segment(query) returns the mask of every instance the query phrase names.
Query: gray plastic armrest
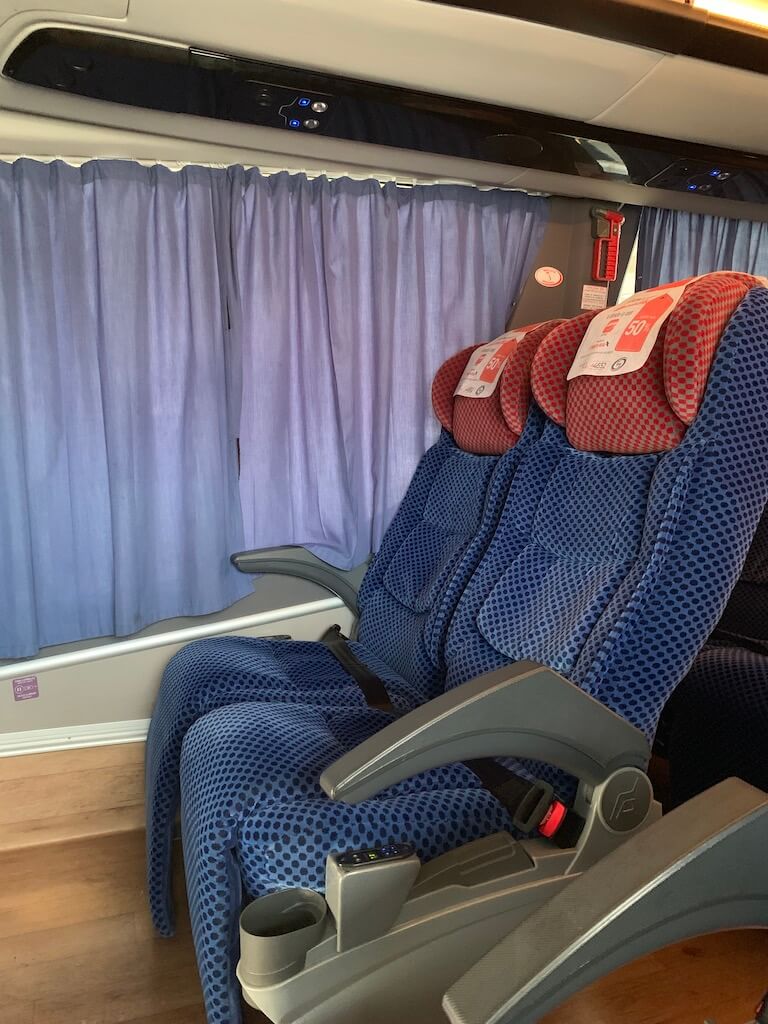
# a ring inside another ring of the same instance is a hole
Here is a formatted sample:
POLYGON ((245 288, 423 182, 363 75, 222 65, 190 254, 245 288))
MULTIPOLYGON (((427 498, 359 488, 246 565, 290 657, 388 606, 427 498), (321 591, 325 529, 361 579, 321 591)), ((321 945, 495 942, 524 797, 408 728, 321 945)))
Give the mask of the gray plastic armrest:
POLYGON ((598 862, 527 919, 451 987, 444 998, 443 1007, 452 1024, 532 1024, 577 991, 620 966, 659 948, 698 935, 731 928, 768 927, 768 859, 764 853, 768 828, 768 796, 737 779, 730 779, 692 800, 635 835, 598 862))
POLYGON ((524 757, 554 764, 594 786, 620 767, 633 766, 645 770, 650 754, 645 735, 553 670, 524 660, 476 678, 445 693, 389 725, 329 766, 321 776, 320 785, 331 798, 355 804, 406 778, 432 768, 476 758, 491 757, 524 757))
POLYGON ((235 553, 231 557, 232 564, 242 573, 259 573, 295 576, 319 585, 341 599, 354 616, 358 616, 357 595, 361 581, 367 569, 367 562, 350 570, 341 570, 329 565, 304 548, 297 546, 254 550, 235 553))

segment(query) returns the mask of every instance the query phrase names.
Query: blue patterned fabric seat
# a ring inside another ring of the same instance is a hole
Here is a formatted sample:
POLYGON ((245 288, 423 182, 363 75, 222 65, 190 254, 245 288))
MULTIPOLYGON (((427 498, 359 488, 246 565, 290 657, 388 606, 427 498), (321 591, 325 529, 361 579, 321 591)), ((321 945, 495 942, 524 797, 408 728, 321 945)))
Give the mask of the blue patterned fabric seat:
MULTIPOLYGON (((616 377, 579 376, 566 381, 583 333, 556 327, 539 346, 532 369, 534 394, 549 420, 541 436, 521 453, 496 529, 450 620, 445 647, 446 682, 450 687, 497 666, 527 657, 550 664, 652 737, 660 710, 716 624, 740 570, 768 493, 768 478, 754 469, 767 464, 768 428, 763 412, 768 393, 768 291, 744 275, 714 275, 689 284, 642 368, 616 377)), ((214 710, 192 725, 183 744, 181 767, 183 845, 193 929, 210 1024, 234 1024, 239 1018, 238 989, 234 978, 240 901, 293 884, 322 889, 325 857, 329 850, 389 841, 412 840, 425 860, 474 838, 511 826, 505 811, 463 766, 451 766, 417 776, 357 806, 338 805, 324 796, 317 781, 326 765, 389 722, 389 715, 363 707, 251 702, 214 710)), ((550 777, 566 799, 572 782, 544 766, 528 764, 521 769, 550 777)))
MULTIPOLYGON (((440 439, 423 457, 400 507, 364 579, 359 596, 360 615, 355 655, 388 684, 390 696, 398 710, 405 711, 441 692, 444 675, 442 648, 448 621, 470 573, 481 557, 521 455, 541 431, 542 417, 536 410, 529 419, 531 361, 538 345, 557 321, 525 328, 504 342, 506 362, 500 360, 497 386, 480 399, 454 394, 466 367, 488 350, 475 345, 453 356, 438 371, 431 391, 434 411, 443 428, 440 439)), ((367 706, 358 686, 323 644, 225 636, 191 643, 172 658, 166 668, 154 710, 147 745, 146 781, 148 890, 153 921, 162 935, 173 933, 170 875, 172 830, 179 797, 179 761, 183 736, 196 719, 210 710, 245 700, 304 702, 313 704, 367 706)))
POLYGON ((671 798, 675 806, 729 777, 735 776, 768 791, 768 758, 766 754, 766 737, 768 733, 768 515, 764 512, 741 575, 711 641, 698 656, 691 670, 676 692, 664 714, 667 725, 666 752, 669 758, 671 798))

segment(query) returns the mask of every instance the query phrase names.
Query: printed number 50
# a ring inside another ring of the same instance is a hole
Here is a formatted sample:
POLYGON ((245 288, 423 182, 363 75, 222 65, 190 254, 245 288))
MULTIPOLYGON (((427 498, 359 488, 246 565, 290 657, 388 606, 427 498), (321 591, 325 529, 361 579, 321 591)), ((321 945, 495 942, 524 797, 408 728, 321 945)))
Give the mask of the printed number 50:
POLYGON ((647 321, 644 319, 639 319, 631 322, 627 327, 624 332, 625 335, 633 336, 637 336, 646 332, 647 328, 647 321))

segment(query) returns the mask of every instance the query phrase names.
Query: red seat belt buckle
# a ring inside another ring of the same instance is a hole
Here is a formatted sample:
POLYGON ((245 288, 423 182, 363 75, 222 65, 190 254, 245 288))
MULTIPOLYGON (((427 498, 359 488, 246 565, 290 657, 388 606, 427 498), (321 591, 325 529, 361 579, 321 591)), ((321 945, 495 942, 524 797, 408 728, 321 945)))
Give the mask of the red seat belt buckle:
POLYGON ((546 838, 552 838, 557 832, 563 823, 567 813, 567 809, 566 805, 556 799, 551 805, 538 827, 539 833, 546 838))

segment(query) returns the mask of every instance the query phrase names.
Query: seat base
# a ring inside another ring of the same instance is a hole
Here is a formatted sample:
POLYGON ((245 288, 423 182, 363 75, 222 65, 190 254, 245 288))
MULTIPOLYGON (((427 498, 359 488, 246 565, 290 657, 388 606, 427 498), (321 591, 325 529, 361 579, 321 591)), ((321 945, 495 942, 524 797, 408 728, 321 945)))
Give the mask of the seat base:
MULTIPOLYGON (((606 853, 661 817, 660 805, 653 800, 640 826, 622 834, 605 825, 604 811, 611 798, 610 779, 593 790, 584 830, 576 847, 562 849, 543 839, 516 840, 506 833, 497 833, 448 852, 423 866, 393 926, 383 934, 343 951, 334 918, 328 913, 323 934, 309 936, 305 962, 296 964, 294 974, 272 985, 254 984, 247 965, 254 962, 250 943, 265 943, 262 937, 253 939, 241 924, 241 958, 237 972, 245 1001, 277 1024, 389 1024, 394 1019, 417 1020, 422 1024, 445 1024, 441 1003, 444 992, 496 943, 606 853)), ((286 935, 277 935, 275 942, 286 942, 286 935)))

